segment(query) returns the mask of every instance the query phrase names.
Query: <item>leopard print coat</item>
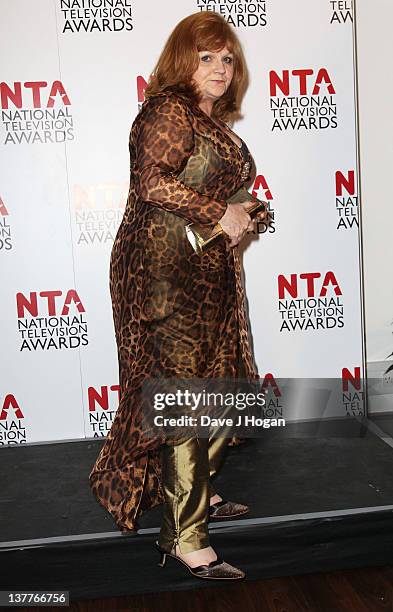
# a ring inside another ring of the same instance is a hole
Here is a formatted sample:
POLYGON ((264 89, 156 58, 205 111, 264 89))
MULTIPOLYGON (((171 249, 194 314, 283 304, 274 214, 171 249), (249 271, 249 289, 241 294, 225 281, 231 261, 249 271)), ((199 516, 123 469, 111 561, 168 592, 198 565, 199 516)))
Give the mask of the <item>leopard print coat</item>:
POLYGON ((185 226, 189 221, 212 226, 224 215, 227 201, 242 201, 253 198, 244 187, 244 158, 240 148, 196 105, 173 88, 145 100, 131 128, 129 144, 130 158, 130 186, 125 212, 112 249, 110 264, 110 288, 119 365, 120 401, 111 429, 89 475, 90 486, 98 502, 110 512, 121 532, 136 530, 138 515, 163 502, 160 474, 159 450, 164 438, 147 434, 144 424, 144 399, 141 390, 143 381, 148 377, 233 377, 244 375, 251 380, 258 379, 250 342, 238 250, 221 239, 201 256, 194 252, 186 237, 185 226))

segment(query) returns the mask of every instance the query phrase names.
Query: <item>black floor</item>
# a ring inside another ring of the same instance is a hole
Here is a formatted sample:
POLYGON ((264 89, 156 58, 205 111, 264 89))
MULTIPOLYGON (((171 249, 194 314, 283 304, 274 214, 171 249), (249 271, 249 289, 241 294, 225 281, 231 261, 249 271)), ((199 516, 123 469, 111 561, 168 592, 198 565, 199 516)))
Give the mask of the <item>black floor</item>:
MULTIPOLYGON (((393 448, 367 428, 367 423, 349 419, 319 423, 287 424, 285 430, 266 430, 266 436, 229 450, 227 459, 215 485, 221 496, 246 503, 252 508, 244 520, 211 524, 212 543, 226 560, 242 567, 250 579, 334 569, 393 563, 393 448)), ((160 507, 141 517, 141 529, 138 535, 123 536, 118 530, 110 515, 97 503, 88 486, 88 474, 103 443, 102 439, 73 442, 1 448, 0 455, 2 461, 0 550, 3 554, 0 588, 68 588, 72 599, 112 596, 132 593, 200 587, 205 583, 193 578, 174 561, 164 570, 157 569, 154 542, 160 522, 160 507)))
MULTIPOLYGON (((250 518, 321 512, 363 507, 393 505, 393 449, 355 419, 328 421, 324 423, 287 424, 285 431, 266 430, 265 438, 250 441, 229 451, 223 468, 216 481, 216 488, 223 497, 247 503, 251 508, 250 518)), ((103 439, 86 441, 1 448, 2 478, 0 493, 1 515, 0 542, 119 531, 112 518, 95 500, 88 485, 88 474, 103 443, 103 439)), ((160 521, 160 507, 142 516, 140 523, 143 528, 159 527, 160 521)))

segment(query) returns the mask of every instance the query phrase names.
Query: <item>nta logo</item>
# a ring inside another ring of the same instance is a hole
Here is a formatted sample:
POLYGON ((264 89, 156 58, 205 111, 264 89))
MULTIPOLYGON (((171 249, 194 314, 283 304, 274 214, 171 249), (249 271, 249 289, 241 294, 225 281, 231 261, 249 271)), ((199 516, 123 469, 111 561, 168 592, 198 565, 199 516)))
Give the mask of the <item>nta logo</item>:
POLYGON ((19 109, 24 107, 43 108, 41 107, 54 108, 57 97, 64 105, 71 105, 69 97, 61 81, 56 80, 52 84, 49 92, 45 91, 45 95, 41 90, 47 88, 48 84, 46 81, 30 81, 23 83, 23 90, 21 82, 15 82, 13 88, 4 82, 0 83, 0 91, 1 105, 2 109, 9 109, 9 103, 19 109))
POLYGON ((320 68, 317 73, 316 77, 314 77, 314 70, 310 69, 298 69, 290 71, 288 70, 283 70, 281 75, 272 69, 269 73, 270 96, 274 97, 277 96, 278 90, 285 96, 294 95, 319 95, 322 84, 328 94, 332 94, 336 93, 330 77, 326 68, 320 68), (295 86, 298 91, 292 92, 295 86), (293 78, 291 80, 290 73, 293 78), (309 77, 313 77, 311 80, 309 77))
POLYGON ((18 318, 25 317, 26 310, 31 316, 36 317, 39 315, 38 300, 38 295, 42 298, 45 298, 40 302, 45 304, 46 308, 45 314, 49 316, 64 315, 68 315, 70 304, 74 303, 78 312, 85 312, 85 309, 77 293, 74 289, 70 289, 67 293, 62 305, 61 312, 57 312, 58 309, 56 301, 56 297, 61 297, 64 293, 60 290, 42 291, 37 295, 37 292, 30 292, 30 297, 28 298, 22 293, 17 293, 16 297, 18 318))
MULTIPOLYGON (((282 273, 278 277, 278 289, 279 299, 285 299, 285 292, 287 292, 291 298, 297 298, 299 293, 298 290, 298 279, 302 280, 305 288, 307 297, 316 297, 316 279, 319 279, 323 276, 318 272, 308 272, 310 273, 292 274, 291 273, 289 281, 282 273)), ((332 271, 327 271, 319 289, 319 297, 323 297, 327 295, 330 284, 335 295, 342 295, 342 292, 334 274, 332 271)))
POLYGON ((20 351, 25 350, 74 348, 88 344, 87 323, 84 317, 85 308, 78 294, 75 289, 71 289, 66 292, 65 297, 62 290, 55 290, 36 292, 30 292, 29 298, 19 291, 16 295, 16 299, 18 322, 18 330, 22 340, 20 351), (71 309, 74 314, 69 314, 71 309))
POLYGON ((350 170, 345 174, 341 171, 336 171, 335 176, 335 202, 338 218, 337 229, 348 229, 359 226, 358 217, 358 199, 356 193, 355 170, 350 170))
POLYGON ((324 129, 328 127, 337 127, 337 111, 334 96, 336 92, 333 82, 327 69, 323 67, 315 71, 310 68, 289 70, 285 69, 280 72, 270 69, 269 76, 270 108, 274 118, 272 130, 303 129, 324 129))
POLYGON ((328 271, 323 275, 319 272, 311 272, 296 274, 291 274, 289 279, 282 274, 278 275, 278 309, 281 320, 280 331, 284 331, 329 329, 335 327, 344 327, 343 314, 342 291, 333 271, 328 271))
POLYGON ((58 80, 53 81, 50 86, 47 81, 36 81, 14 82, 12 86, 4 82, 0 83, 1 118, 6 134, 4 144, 12 144, 56 143, 74 139, 70 99, 62 82, 58 80))

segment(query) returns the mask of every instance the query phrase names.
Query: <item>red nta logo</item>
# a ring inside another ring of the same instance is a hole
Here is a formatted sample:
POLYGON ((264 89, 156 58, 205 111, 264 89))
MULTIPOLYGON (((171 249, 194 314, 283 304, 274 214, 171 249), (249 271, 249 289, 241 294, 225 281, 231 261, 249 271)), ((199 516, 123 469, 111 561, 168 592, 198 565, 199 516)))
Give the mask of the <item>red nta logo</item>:
MULTIPOLYGON (((316 280, 322 277, 321 273, 317 272, 311 273, 291 274, 289 279, 281 274, 278 277, 278 289, 279 299, 285 299, 286 292, 292 298, 296 298, 299 296, 298 285, 299 278, 302 282, 302 284, 306 289, 306 293, 308 297, 316 297, 317 288, 316 285, 316 280)), ((328 291, 329 285, 331 285, 335 295, 342 295, 342 292, 334 274, 332 271, 328 271, 325 275, 322 284, 318 283, 320 287, 318 297, 325 297, 328 291)))
POLYGON ((0 214, 4 216, 7 216, 9 214, 7 209, 0 195, 0 214))
POLYGON ((252 190, 252 194, 254 197, 258 197, 258 191, 262 188, 263 191, 267 200, 273 200, 273 197, 267 182, 266 178, 262 175, 257 175, 255 179, 254 184, 252 190))
POLYGON ((335 176, 336 196, 343 196, 343 187, 349 195, 355 195, 355 174, 354 170, 349 170, 346 177, 341 171, 336 171, 335 176))
POLYGON ((143 103, 145 99, 145 90, 147 86, 147 81, 141 76, 137 76, 137 95, 138 103, 143 103))
POLYGON ((47 91, 48 84, 46 81, 28 82, 14 82, 13 87, 4 82, 0 82, 0 96, 2 109, 8 109, 10 103, 17 108, 23 108, 32 104, 34 108, 53 108, 57 98, 65 105, 70 105, 71 103, 63 85, 61 81, 56 80, 51 85, 49 93, 47 91))
POLYGON ((120 398, 120 387, 117 383, 116 385, 111 385, 108 390, 108 386, 101 386, 101 390, 100 392, 93 387, 88 387, 88 406, 90 412, 95 412, 96 408, 96 405, 98 405, 104 410, 109 410, 110 406, 109 397, 109 390, 115 392, 117 395, 117 403, 120 398))
POLYGON ((351 384, 353 388, 357 390, 361 390, 361 371, 360 367, 354 367, 354 374, 349 369, 344 367, 342 370, 342 384, 344 392, 348 392, 349 388, 349 384, 351 384))
POLYGON ((62 291, 58 290, 35 292, 30 292, 29 298, 19 291, 16 295, 17 309, 18 318, 22 318, 26 316, 26 312, 35 318, 41 313, 42 309, 46 309, 45 316, 56 316, 61 304, 61 310, 60 315, 68 315, 70 304, 74 303, 78 312, 85 312, 85 309, 75 289, 68 290, 64 300, 62 291), (39 302, 38 297, 42 298, 39 302), (61 300, 56 298, 63 298, 61 300))
POLYGON ((9 413, 8 411, 11 407, 14 411, 14 416, 17 418, 24 418, 24 415, 20 408, 16 399, 14 395, 8 393, 5 397, 0 415, 0 420, 6 420, 9 413))
POLYGON ((281 74, 273 70, 269 71, 270 94, 271 98, 277 96, 279 92, 286 96, 299 94, 304 96, 309 95, 319 95, 322 84, 329 94, 336 94, 335 90, 326 68, 320 68, 315 76, 314 69, 296 69, 291 71, 287 70, 283 70, 281 74), (292 90, 296 87, 296 93, 292 90))
POLYGON ((281 397, 281 392, 276 380, 273 374, 271 373, 266 373, 263 379, 262 388, 263 392, 267 391, 269 387, 271 388, 273 392, 276 397, 281 397))

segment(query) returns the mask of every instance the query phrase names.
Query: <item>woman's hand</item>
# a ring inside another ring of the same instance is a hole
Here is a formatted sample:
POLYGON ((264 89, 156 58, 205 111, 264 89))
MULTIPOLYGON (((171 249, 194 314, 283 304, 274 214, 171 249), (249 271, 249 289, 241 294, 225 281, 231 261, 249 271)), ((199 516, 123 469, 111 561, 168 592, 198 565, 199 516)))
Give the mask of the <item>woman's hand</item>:
MULTIPOLYGON (((225 233, 226 233, 230 240, 229 246, 233 247, 237 245, 248 231, 253 231, 253 221, 250 216, 245 210, 250 206, 250 201, 245 201, 243 202, 229 204, 225 213, 219 221, 219 223, 225 233)), ((266 212, 265 211, 258 214, 257 216, 259 219, 261 215, 266 216, 266 212)))

